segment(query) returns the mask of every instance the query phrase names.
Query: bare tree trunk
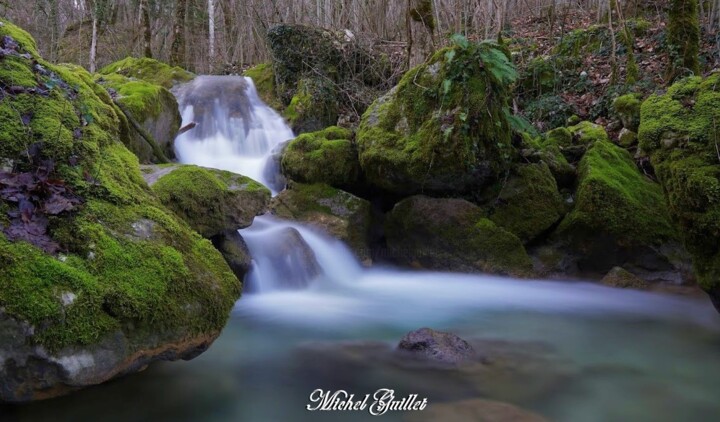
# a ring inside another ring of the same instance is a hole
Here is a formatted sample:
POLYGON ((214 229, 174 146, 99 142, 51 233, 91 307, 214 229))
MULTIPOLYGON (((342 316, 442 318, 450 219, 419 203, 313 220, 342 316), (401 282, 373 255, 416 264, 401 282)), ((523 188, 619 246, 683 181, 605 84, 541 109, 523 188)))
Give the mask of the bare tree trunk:
POLYGON ((97 11, 94 6, 91 13, 92 17, 92 29, 91 44, 89 58, 89 69, 90 73, 95 73, 97 69, 96 68, 97 44, 97 30, 98 20, 97 11))
POLYGON ((175 20, 172 31, 174 36, 171 48, 170 60, 173 65, 180 66, 185 66, 185 36, 184 36, 187 1, 185 0, 176 0, 175 20))
POLYGON ((408 0, 408 61, 409 67, 413 67, 423 63, 434 50, 434 33, 435 23, 431 0, 408 0))
POLYGON ((208 32, 209 54, 209 64, 211 70, 214 64, 215 56, 215 7, 214 0, 208 0, 208 32))
POLYGON ((150 17, 149 10, 148 0, 141 0, 140 4, 142 16, 142 24, 144 36, 143 39, 143 46, 144 56, 148 58, 152 58, 152 33, 150 17))

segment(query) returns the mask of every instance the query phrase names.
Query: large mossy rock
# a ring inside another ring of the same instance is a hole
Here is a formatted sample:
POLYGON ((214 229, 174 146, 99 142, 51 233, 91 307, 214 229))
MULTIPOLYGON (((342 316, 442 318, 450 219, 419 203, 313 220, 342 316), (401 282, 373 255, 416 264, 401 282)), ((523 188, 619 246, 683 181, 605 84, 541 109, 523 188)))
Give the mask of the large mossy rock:
POLYGON ((272 199, 269 209, 272 214, 281 218, 309 224, 346 243, 361 262, 369 263, 370 257, 370 251, 368 240, 371 218, 371 207, 369 202, 346 192, 321 184, 308 185, 296 183, 291 183, 288 188, 272 199))
POLYGON ((409 71, 395 88, 372 104, 363 116, 357 135, 357 140, 361 165, 369 183, 384 190, 401 195, 409 195, 421 192, 433 195, 462 194, 478 190, 489 184, 508 169, 513 150, 510 143, 511 133, 507 117, 508 105, 508 85, 514 78, 514 70, 500 47, 489 43, 457 45, 437 52, 428 62, 409 71))
MULTIPOLYGON (((111 96, 129 113, 131 118, 135 119, 161 148, 166 157, 171 159, 175 157, 173 142, 180 128, 182 120, 179 111, 178 104, 173 94, 161 85, 157 85, 140 79, 130 78, 117 74, 111 73, 97 77, 97 82, 109 89, 111 96)), ((149 163, 158 161, 150 144, 136 130, 132 130, 131 143, 127 146, 139 159, 143 163, 149 163)))
POLYGON ((162 203, 184 220, 194 229, 204 237, 209 238, 220 235, 229 230, 236 230, 250 226, 255 216, 263 214, 270 200, 270 191, 259 183, 247 177, 228 171, 204 168, 192 165, 168 165, 164 166, 148 166, 143 169, 147 181, 162 203))
POLYGON ((523 159, 531 163, 543 163, 547 165, 557 184, 558 188, 564 188, 568 189, 574 186, 577 175, 576 167, 571 165, 563 154, 558 143, 558 140, 551 136, 553 130, 544 136, 536 137, 526 133, 522 135, 522 141, 520 150, 520 154, 523 159))
POLYGON ((514 234, 525 243, 532 241, 555 225, 566 213, 566 204, 558 190, 557 184, 549 168, 545 163, 518 165, 504 184, 496 200, 490 208, 489 219, 499 226, 514 234))
POLYGON ((288 24, 280 24, 269 29, 267 37, 272 57, 272 68, 275 79, 275 93, 286 109, 284 113, 296 133, 312 132, 337 123, 339 112, 362 113, 378 97, 394 83, 390 63, 386 56, 375 53, 361 45, 349 31, 335 32, 316 27, 288 24))
POLYGON ((103 75, 117 74, 143 81, 169 89, 178 84, 188 82, 195 78, 194 74, 178 67, 173 67, 165 63, 149 58, 139 58, 129 57, 113 63, 101 69, 99 73, 103 75))
POLYGON ((142 178, 136 157, 121 144, 127 128, 105 89, 94 83, 91 75, 79 67, 54 66, 41 58, 30 35, 5 21, 0 21, 0 38, 4 54, 0 60, 0 192, 0 313, 0 400, 18 402, 45 399, 142 369, 155 360, 191 359, 203 351, 217 338, 242 287, 212 243, 202 238, 162 205, 142 178))
MULTIPOLYGON (((607 141, 596 141, 582 159, 579 169, 579 181, 573 211, 564 218, 555 235, 569 244, 570 253, 578 257, 578 264, 580 272, 605 273, 615 266, 622 266, 637 272, 656 273, 662 279, 668 277, 665 273, 682 272, 682 250, 677 243, 677 235, 670 218, 661 187, 642 174, 627 151, 607 141)), ((667 281, 680 282, 682 277, 678 277, 667 281)))
POLYGON ((360 167, 356 148, 353 139, 353 134, 350 130, 337 127, 330 127, 321 131, 312 133, 306 133, 289 142, 282 154, 281 166, 283 174, 289 179, 303 183, 324 183, 336 187, 350 187, 358 183, 360 175, 360 167))
POLYGON ((271 63, 262 63, 245 70, 243 76, 248 77, 252 79, 259 96, 267 105, 281 113, 284 108, 276 93, 275 80, 275 75, 271 63))
POLYGON ((339 112, 339 104, 336 98, 338 94, 336 89, 332 82, 324 79, 307 77, 300 80, 297 84, 297 89, 289 104, 283 113, 294 133, 299 134, 321 130, 323 128, 334 125, 338 122, 339 112))
POLYGON ((670 211, 678 226, 685 245, 692 256, 694 267, 700 286, 710 294, 716 306, 720 311, 720 155, 718 151, 718 123, 720 119, 720 74, 714 73, 705 80, 695 77, 683 80, 672 86, 665 95, 652 96, 642 104, 639 136, 641 149, 649 154, 657 176, 664 189, 670 211))
POLYGON ((398 263, 420 268, 466 272, 482 272, 518 276, 530 276, 532 271, 532 264, 519 238, 486 218, 483 210, 472 203, 459 199, 441 199, 422 196, 413 196, 398 203, 388 215, 385 224, 385 231, 389 253, 398 263))

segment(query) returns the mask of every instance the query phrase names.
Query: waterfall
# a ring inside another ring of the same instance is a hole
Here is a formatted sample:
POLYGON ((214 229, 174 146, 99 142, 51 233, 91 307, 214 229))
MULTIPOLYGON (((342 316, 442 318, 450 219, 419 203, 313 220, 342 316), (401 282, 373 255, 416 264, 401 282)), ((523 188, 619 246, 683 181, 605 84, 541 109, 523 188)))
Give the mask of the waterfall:
MULTIPOLYGON (((260 100, 252 79, 236 76, 199 76, 191 82, 173 89, 180 107, 183 127, 194 124, 193 128, 179 135, 174 142, 179 162, 235 172, 252 178, 268 187, 275 196, 284 186, 278 163, 281 148, 295 136, 282 117, 260 100)), ((322 283, 340 283, 350 275, 359 276, 360 265, 346 246, 341 242, 302 224, 282 220, 266 215, 256 218, 252 226, 240 231, 253 258, 253 265, 246 279, 247 291, 256 292, 291 289, 303 289, 322 283)))

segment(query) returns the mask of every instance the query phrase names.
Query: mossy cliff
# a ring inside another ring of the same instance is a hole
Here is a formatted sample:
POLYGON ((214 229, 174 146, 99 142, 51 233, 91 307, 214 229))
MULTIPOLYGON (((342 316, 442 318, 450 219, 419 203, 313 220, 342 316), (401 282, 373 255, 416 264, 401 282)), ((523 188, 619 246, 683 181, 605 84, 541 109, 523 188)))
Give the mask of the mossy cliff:
POLYGON ((214 247, 163 206, 141 178, 137 158, 120 142, 128 136, 125 122, 106 91, 82 68, 51 65, 38 56, 32 37, 4 20, 0 22, 0 38, 9 53, 0 58, 0 160, 2 164, 0 208, 5 214, 0 219, 0 335, 0 401, 25 401, 52 397, 140 369, 156 359, 192 358, 207 348, 222 329, 242 286, 214 247))
POLYGON ((663 246, 674 241, 677 237, 660 187, 640 172, 627 151, 607 141, 596 141, 583 158, 579 167, 579 179, 573 211, 565 217, 554 236, 569 241, 572 249, 581 254, 579 264, 582 271, 605 272, 617 265, 632 264, 642 266, 642 262, 651 256, 659 260, 669 260, 661 250, 663 246))
POLYGON ((337 187, 348 187, 356 184, 360 176, 360 167, 356 149, 353 139, 353 133, 349 130, 337 127, 330 127, 321 131, 312 133, 306 133, 289 142, 282 155, 281 165, 283 174, 290 179, 303 183, 323 183, 337 187))
POLYGON ((516 75, 502 48, 491 43, 472 44, 465 40, 459 40, 455 46, 438 51, 428 62, 409 71, 395 88, 375 102, 363 116, 357 135, 360 163, 369 183, 392 193, 406 195, 421 192, 432 194, 461 194, 478 190, 491 183, 508 170, 514 151, 510 143, 511 133, 507 117, 508 110, 509 86, 516 75))
POLYGON ((653 95, 642 104, 641 123, 639 133, 640 146, 650 157, 658 179, 663 187, 669 208, 681 234, 688 251, 692 254, 694 267, 701 287, 710 293, 716 306, 720 311, 720 155, 717 150, 720 143, 720 74, 714 73, 705 80, 698 77, 692 77, 678 82, 669 89, 665 95, 653 95))
POLYGON ((459 199, 444 199, 414 196, 397 203, 387 218, 385 224, 388 250, 393 259, 399 263, 419 268, 471 272, 485 272, 523 277, 530 276, 532 272, 532 265, 520 239, 486 218, 483 210, 472 203, 459 199))

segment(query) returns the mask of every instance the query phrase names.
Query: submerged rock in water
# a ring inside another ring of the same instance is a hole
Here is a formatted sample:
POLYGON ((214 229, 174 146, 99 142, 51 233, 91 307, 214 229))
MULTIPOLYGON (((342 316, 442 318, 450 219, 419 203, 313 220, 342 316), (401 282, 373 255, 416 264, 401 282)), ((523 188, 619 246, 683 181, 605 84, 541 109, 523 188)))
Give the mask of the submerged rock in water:
POLYGON ((398 350, 406 353, 416 358, 426 359, 438 362, 452 364, 459 364, 472 361, 476 355, 474 350, 470 344, 456 335, 451 333, 447 333, 433 330, 429 328, 422 328, 405 335, 398 345, 398 350))
POLYGON ((142 179, 137 158, 125 146, 128 132, 108 92, 80 67, 57 66, 42 60, 30 35, 2 19, 0 39, 15 39, 20 55, 0 59, 0 86, 22 85, 27 92, 18 95, 5 91, 0 105, 0 163, 14 163, 8 172, 0 173, 0 367, 0 401, 23 402, 54 397, 143 369, 154 361, 193 358, 206 349, 221 332, 242 287, 220 254, 206 241, 160 202, 142 179), (21 208, 8 195, 21 199, 21 208))
POLYGON ((470 202, 459 199, 444 199, 414 196, 399 202, 388 215, 385 222, 385 228, 388 250, 392 258, 399 263, 420 268, 446 270, 464 272, 484 272, 528 277, 532 272, 532 264, 519 238, 486 218, 483 210, 470 202))
POLYGON ((144 176, 164 205, 172 210, 203 236, 207 238, 222 234, 227 231, 244 228, 251 225, 254 217, 264 212, 270 200, 270 191, 259 183, 247 177, 226 171, 199 167, 192 165, 144 166, 144 176))
POLYGON ((504 402, 482 399, 478 398, 455 402, 443 403, 434 403, 426 409, 421 412, 408 413, 403 419, 404 422, 433 422, 437 421, 450 422, 466 422, 470 421, 481 422, 549 422, 545 418, 539 415, 504 402))
POLYGON ((264 279, 273 279, 274 287, 279 288, 301 289, 309 286, 312 281, 322 274, 322 270, 311 247, 306 242, 298 231, 294 228, 288 227, 279 232, 271 242, 263 246, 262 254, 258 254, 258 259, 268 260, 271 265, 263 267, 272 270, 273 275, 263 274, 264 279))

